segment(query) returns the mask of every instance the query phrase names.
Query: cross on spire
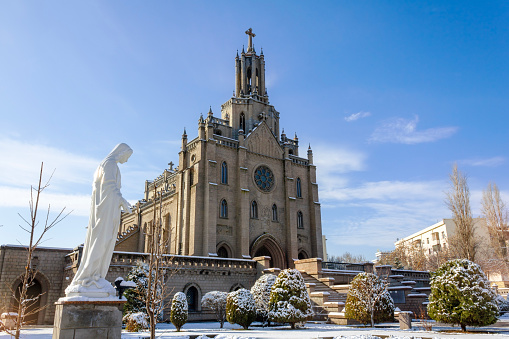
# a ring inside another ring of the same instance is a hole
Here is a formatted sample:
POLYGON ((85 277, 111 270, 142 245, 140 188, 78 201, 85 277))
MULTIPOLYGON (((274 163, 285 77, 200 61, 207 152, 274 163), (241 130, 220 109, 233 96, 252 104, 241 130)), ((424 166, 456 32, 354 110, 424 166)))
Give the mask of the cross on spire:
POLYGON ((253 51, 252 40, 252 38, 256 36, 252 31, 252 28, 250 28, 244 33, 248 35, 248 52, 249 52, 253 51))

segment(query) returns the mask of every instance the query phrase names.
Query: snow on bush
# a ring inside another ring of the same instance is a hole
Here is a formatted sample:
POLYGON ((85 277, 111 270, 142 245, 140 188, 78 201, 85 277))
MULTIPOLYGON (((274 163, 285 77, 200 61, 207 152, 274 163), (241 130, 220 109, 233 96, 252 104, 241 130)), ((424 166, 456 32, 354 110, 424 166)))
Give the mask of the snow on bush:
POLYGON ((496 323, 499 312, 496 301, 496 295, 492 289, 486 276, 480 266, 466 259, 456 259, 445 263, 432 275, 430 283, 431 285, 431 293, 429 297, 428 314, 433 320, 451 324, 459 324, 464 332, 467 326, 484 326, 496 323))
POLYGON ((495 300, 496 303, 499 309, 499 311, 500 313, 509 311, 509 302, 502 296, 497 294, 495 300))
POLYGON ((146 314, 142 312, 138 312, 134 313, 130 313, 126 315, 123 317, 123 321, 126 325, 126 330, 129 332, 138 332, 144 329, 148 329, 149 325, 148 322, 148 318, 146 314))
POLYGON ((183 292, 177 292, 174 296, 172 302, 171 308, 170 319, 172 323, 176 328, 178 333, 182 326, 187 322, 188 316, 188 304, 186 296, 183 292))
POLYGON ((364 324, 371 324, 373 327, 375 323, 379 323, 385 321, 392 321, 394 317, 394 303, 392 298, 387 290, 388 286, 387 282, 383 281, 375 274, 362 272, 355 277, 352 281, 349 289, 345 306, 345 317, 349 319, 354 319, 364 324))
POLYGON ((124 318, 131 313, 135 313, 142 312, 146 314, 145 294, 148 284, 147 280, 148 274, 148 266, 145 262, 137 261, 135 266, 130 271, 127 276, 128 281, 130 281, 135 284, 135 288, 126 290, 123 295, 127 300, 127 301, 124 307, 124 318))
POLYGON ((234 323, 238 324, 247 330, 249 326, 256 318, 256 308, 254 299, 252 295, 248 290, 244 289, 240 289, 229 293, 227 297, 226 314, 226 318, 228 322, 234 324, 234 323))
POLYGON ((211 309, 215 313, 217 322, 220 322, 220 328, 223 328, 224 323, 226 319, 226 308, 227 298, 228 292, 213 291, 207 293, 203 296, 201 301, 202 307, 206 307, 211 309))
POLYGON ((294 269, 287 269, 280 272, 273 285, 271 291, 269 303, 269 310, 268 315, 270 320, 282 323, 289 323, 293 330, 295 327, 295 323, 301 322, 309 319, 313 314, 310 298, 307 292, 304 280, 298 270, 294 269))
POLYGON ((277 277, 273 274, 264 274, 257 280, 251 289, 251 293, 255 301, 257 313, 257 318, 259 321, 266 322, 268 319, 269 304, 270 298, 271 289, 274 284, 277 277))

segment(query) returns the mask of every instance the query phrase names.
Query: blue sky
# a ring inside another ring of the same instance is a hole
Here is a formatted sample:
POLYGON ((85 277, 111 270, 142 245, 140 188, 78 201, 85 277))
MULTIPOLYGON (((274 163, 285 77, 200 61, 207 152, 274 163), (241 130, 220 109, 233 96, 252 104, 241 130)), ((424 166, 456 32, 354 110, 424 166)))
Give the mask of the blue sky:
POLYGON ((197 119, 210 108, 219 116, 220 105, 229 99, 234 88, 234 56, 247 43, 246 28, 253 27, 255 49, 264 51, 269 100, 281 114, 281 125, 289 136, 297 132, 302 148, 311 143, 318 169, 323 231, 327 237, 329 254, 355 253, 372 259, 377 249, 390 250, 394 241, 451 215, 444 205, 444 192, 448 187, 448 175, 454 162, 468 175, 474 213, 478 215, 482 190, 491 182, 496 182, 509 202, 509 167, 507 149, 509 142, 509 3, 501 1, 317 1, 270 1, 244 2, 222 1, 93 1, 81 2, 47 1, 42 2, 6 1, 0 5, 0 122, 0 243, 27 243, 28 237, 17 226, 28 212, 29 186, 36 183, 40 162, 44 160, 48 175, 56 169, 43 203, 73 210, 73 214, 49 233, 45 246, 73 247, 84 241, 92 176, 97 164, 119 141, 129 144, 135 152, 127 164, 122 165, 123 195, 132 202, 142 198, 145 180, 157 177, 171 160, 177 164, 180 138, 185 126, 191 139, 197 135, 197 119))

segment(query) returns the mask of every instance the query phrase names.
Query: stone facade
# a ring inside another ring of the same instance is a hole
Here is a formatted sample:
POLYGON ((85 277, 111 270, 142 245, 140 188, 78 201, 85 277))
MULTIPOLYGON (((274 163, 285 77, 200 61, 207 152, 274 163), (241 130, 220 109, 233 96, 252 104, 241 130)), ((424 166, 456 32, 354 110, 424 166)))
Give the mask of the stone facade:
POLYGON ((265 63, 263 51, 259 56, 250 44, 248 49, 235 57, 235 94, 221 108, 221 118, 214 116, 211 108, 206 118, 202 116, 198 119, 197 137, 188 142, 186 130, 183 135, 178 167, 174 169, 173 164, 154 180, 146 182, 144 198, 137 203, 132 213, 122 215, 121 227, 116 250, 139 252, 147 252, 146 230, 154 223, 154 195, 162 194, 162 202, 155 205, 163 217, 164 237, 168 244, 167 254, 213 257, 243 258, 247 259, 257 256, 271 256, 271 266, 283 268, 293 267, 293 260, 322 256, 321 214, 312 149, 308 149, 306 158, 299 157, 299 142, 296 135, 292 140, 279 130, 279 112, 269 103, 265 82, 265 63))
MULTIPOLYGON (((29 296, 32 290, 42 294, 40 301, 40 305, 51 305, 63 296, 63 290, 66 286, 64 273, 65 259, 72 249, 56 248, 37 248, 32 259, 33 267, 38 271, 36 275, 36 285, 31 289, 29 289, 29 296)), ((12 296, 11 290, 16 290, 20 284, 25 271, 26 257, 26 248, 21 246, 9 245, 2 245, 0 248, 0 311, 8 310, 13 311, 15 302, 12 296)), ((35 316, 28 319, 31 323, 46 324, 53 323, 54 313, 54 307, 49 307, 44 309, 35 316)))

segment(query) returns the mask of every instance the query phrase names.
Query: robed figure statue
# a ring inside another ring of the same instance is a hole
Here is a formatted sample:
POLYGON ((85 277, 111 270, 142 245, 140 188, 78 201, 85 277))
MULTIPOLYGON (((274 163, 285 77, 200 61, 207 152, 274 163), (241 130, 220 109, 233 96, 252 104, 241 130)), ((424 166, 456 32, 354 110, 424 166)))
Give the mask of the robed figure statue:
POLYGON ((65 290, 67 298, 78 299, 83 297, 92 298, 106 298, 115 297, 115 289, 105 278, 109 267, 117 237, 120 221, 121 208, 127 212, 131 212, 130 204, 122 197, 120 190, 121 186, 121 175, 117 164, 126 162, 133 152, 128 145, 120 143, 113 150, 100 164, 95 172, 92 192, 89 222, 82 255, 78 270, 71 283, 65 290))

